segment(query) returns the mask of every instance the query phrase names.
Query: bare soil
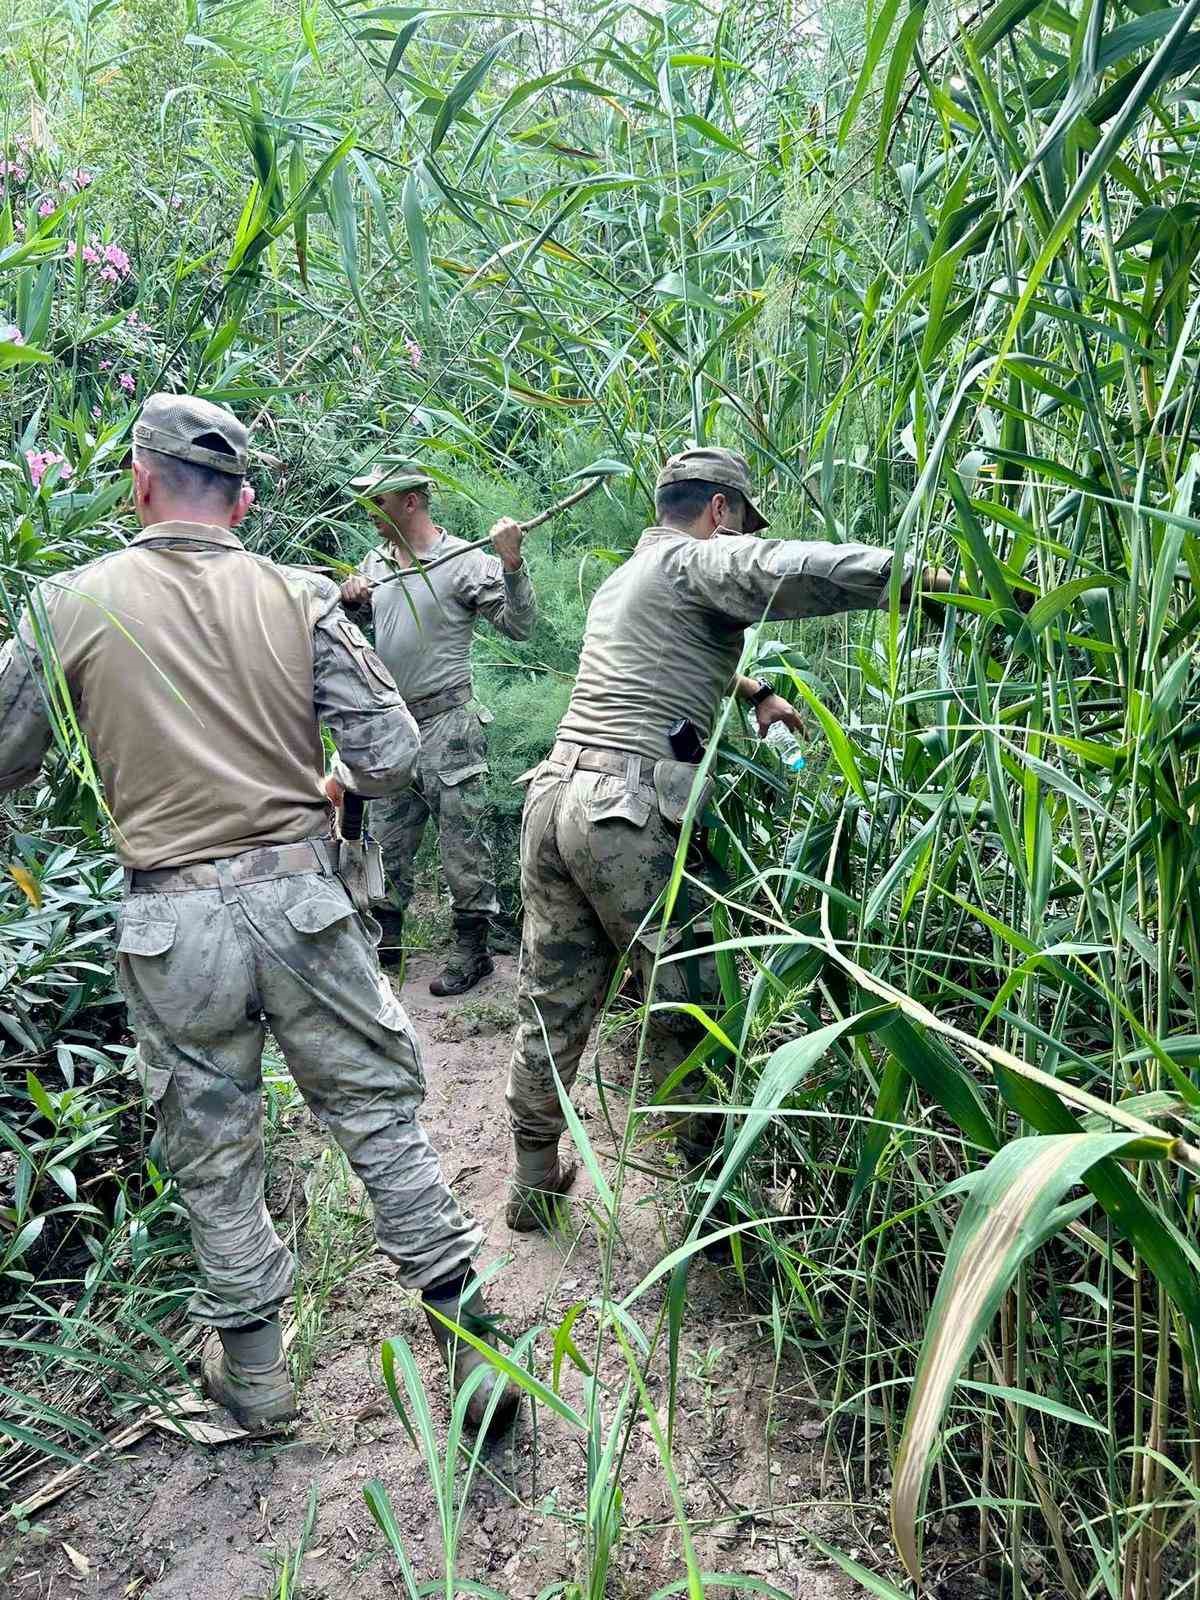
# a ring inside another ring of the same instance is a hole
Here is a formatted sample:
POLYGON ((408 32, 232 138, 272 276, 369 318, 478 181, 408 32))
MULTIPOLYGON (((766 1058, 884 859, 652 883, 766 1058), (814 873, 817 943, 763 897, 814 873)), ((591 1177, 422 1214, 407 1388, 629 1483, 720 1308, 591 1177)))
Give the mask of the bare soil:
MULTIPOLYGON (((412 1344, 442 1433, 448 1417, 445 1379, 412 1296, 399 1289, 387 1261, 373 1254, 336 1281, 302 1398, 303 1419, 285 1440, 201 1447, 155 1434, 77 1486, 8 1550, 6 1592, 18 1600, 67 1595, 155 1600, 254 1600, 279 1594, 311 1600, 402 1595, 397 1565, 363 1498, 364 1483, 377 1477, 387 1492, 419 1581, 439 1578, 444 1570, 437 1507, 425 1464, 400 1425, 381 1381, 380 1341, 400 1335, 412 1344), (296 1548, 315 1487, 316 1523, 296 1582, 279 1588, 280 1567, 296 1548)), ((717 1265, 698 1259, 690 1277, 674 1463, 704 1571, 761 1575, 793 1600, 842 1600, 861 1591, 805 1544, 805 1533, 852 1543, 841 1509, 821 1503, 817 1455, 824 1430, 822 1412, 784 1361, 778 1366, 763 1322, 717 1265)), ((402 997, 424 1046, 428 1089, 424 1118, 457 1195, 488 1229, 482 1261, 503 1263, 489 1297, 512 1331, 539 1325, 538 1370, 549 1374, 554 1330, 570 1307, 599 1288, 602 1248, 586 1177, 576 1184, 567 1225, 555 1239, 512 1235, 503 1220, 509 1152, 503 1094, 514 1013, 515 962, 499 956, 495 974, 462 1000, 437 1000, 427 992, 436 958, 420 955, 410 965, 402 997)), ((585 1577, 586 1439, 541 1408, 534 1425, 527 1408, 508 1443, 493 1451, 464 1511, 456 1575, 524 1600, 558 1580, 585 1577)), ((685 1574, 670 1498, 649 1422, 642 1416, 623 1461, 622 1534, 613 1556, 606 1594, 642 1600, 685 1574)), ((677 1201, 669 1184, 635 1172, 626 1181, 614 1254, 614 1298, 633 1289, 673 1243, 677 1201)), ((578 1096, 588 1130, 601 1152, 613 1145, 591 1086, 578 1096)), ((626 1370, 611 1338, 600 1366, 614 1400, 626 1370)), ((661 1300, 661 1284, 636 1303, 637 1321, 652 1335, 661 1300)), ((573 1328, 581 1352, 593 1350, 595 1323, 586 1309, 573 1328)), ((578 1405, 583 1381, 568 1363, 563 1371, 563 1394, 578 1405)), ((312 1164, 320 1139, 311 1123, 295 1144, 312 1164)), ((665 1395, 665 1357, 651 1366, 650 1392, 665 1395)))

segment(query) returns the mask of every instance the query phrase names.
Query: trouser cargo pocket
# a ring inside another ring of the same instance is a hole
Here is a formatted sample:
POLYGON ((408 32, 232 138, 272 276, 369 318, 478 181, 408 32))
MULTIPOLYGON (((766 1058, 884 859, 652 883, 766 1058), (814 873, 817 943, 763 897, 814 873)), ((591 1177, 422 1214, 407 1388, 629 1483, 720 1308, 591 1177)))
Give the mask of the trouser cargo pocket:
POLYGON ((585 772, 581 778, 592 781, 592 788, 584 804, 584 814, 589 823, 623 821, 637 828, 644 828, 650 817, 653 808, 649 788, 639 783, 630 783, 626 777, 608 774, 593 775, 585 772))
MULTIPOLYGON (((671 760, 659 760, 653 768, 653 781, 659 811, 664 820, 676 828, 681 826, 687 811, 698 769, 694 764, 671 760)), ((710 777, 702 786, 698 795, 694 815, 698 818, 707 806, 713 791, 713 783, 710 777)))
MULTIPOLYGON (((141 983, 165 976, 166 959, 177 941, 178 921, 174 907, 156 895, 132 896, 125 901, 119 914, 117 944, 119 985, 128 1002, 141 983)), ((148 1102, 154 1106, 161 1100, 171 1082, 172 1068, 156 1061, 153 1048, 140 1041, 129 1063, 148 1102)))

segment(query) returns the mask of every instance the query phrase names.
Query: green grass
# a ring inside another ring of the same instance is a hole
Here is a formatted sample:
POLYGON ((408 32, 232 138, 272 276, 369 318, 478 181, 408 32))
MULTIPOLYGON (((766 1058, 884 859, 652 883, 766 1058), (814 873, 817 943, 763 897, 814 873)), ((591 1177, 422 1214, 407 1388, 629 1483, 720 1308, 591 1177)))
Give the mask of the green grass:
MULTIPOLYGON (((970 1562, 993 1594, 1200 1600, 1200 1385, 1194 1192, 1200 1084, 1197 864, 1196 255, 1195 8, 994 5, 968 17, 928 8, 833 6, 815 33, 787 7, 572 8, 491 16, 306 5, 299 31, 260 0, 190 11, 131 1, 17 21, 6 35, 6 155, 27 173, 0 212, 0 296, 25 345, 0 344, 0 393, 10 470, 0 476, 0 617, 9 632, 29 583, 117 545, 131 403, 114 375, 219 393, 257 424, 255 547, 296 560, 355 555, 366 535, 338 492, 349 466, 374 451, 423 454, 444 481, 438 514, 465 533, 552 500, 571 471, 607 455, 631 470, 532 546, 544 618, 528 646, 480 640, 476 677, 492 711, 498 854, 511 900, 520 796, 510 781, 545 752, 570 684, 588 596, 650 518, 648 489, 660 457, 689 438, 746 449, 783 535, 864 539, 948 563, 958 591, 923 632, 908 612, 763 629, 786 648, 748 655, 811 714, 810 763, 798 785, 727 739, 717 849, 731 874, 719 937, 736 1052, 702 1062, 728 1123, 721 1173, 685 1204, 692 1242, 732 1227, 734 1261, 789 1370, 797 1363, 838 1422, 825 1443, 828 1493, 871 1504, 891 1473, 899 1556, 848 1524, 844 1545, 871 1550, 876 1594, 922 1560, 927 1578, 970 1562), (106 285, 77 255, 92 236, 130 251, 130 276, 106 285), (74 474, 31 483, 24 452, 54 448, 74 474), (96 173, 86 190, 57 187, 78 166, 96 173)), ((96 1346, 63 1319, 90 1270, 101 1341, 132 1338, 122 1310, 179 1278, 180 1217, 122 1122, 124 1042, 102 942, 112 897, 103 810, 68 707, 58 705, 53 782, 3 805, 12 860, 46 889, 41 911, 9 880, 0 897, 5 1154, 18 1176, 1 1196, 6 1341, 49 1333, 65 1354, 29 1360, 0 1479, 77 1437, 45 1408, 87 1419, 96 1346), (89 1186, 120 1130, 115 1181, 89 1186)), ((612 1274, 597 1286, 599 1339, 629 1377, 590 1398, 577 1427, 597 1467, 638 1416, 646 1357, 607 1306, 612 1274)), ((600 1593, 619 1545, 619 1506, 601 1492, 579 1513, 590 1553, 581 1593, 600 1593)), ((642 1331, 671 1350, 686 1314, 686 1259, 665 1268, 670 1314, 642 1331)), ((623 1182, 619 1168, 599 1222, 611 1251, 623 1182)), ((641 1112, 619 1139, 640 1160, 641 1112)), ((330 1234, 313 1258, 334 1260, 346 1241, 330 1234)))

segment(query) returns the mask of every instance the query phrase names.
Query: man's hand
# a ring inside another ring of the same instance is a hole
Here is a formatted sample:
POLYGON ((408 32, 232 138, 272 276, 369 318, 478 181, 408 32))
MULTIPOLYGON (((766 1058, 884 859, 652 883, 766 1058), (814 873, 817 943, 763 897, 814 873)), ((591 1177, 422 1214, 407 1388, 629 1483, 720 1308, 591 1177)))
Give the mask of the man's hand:
POLYGON ((798 709, 781 696, 774 693, 753 708, 760 738, 765 738, 770 727, 775 723, 781 723, 792 732, 799 735, 804 735, 808 732, 805 722, 798 709))
POLYGON ((947 594, 955 587, 953 577, 947 569, 941 567, 925 566, 922 571, 919 600, 922 617, 933 622, 945 619, 946 607, 937 601, 929 598, 930 594, 947 594))
POLYGON ((342 604, 354 608, 369 604, 371 600, 372 586, 368 580, 357 574, 353 574, 342 583, 340 591, 342 604))
POLYGON ((518 522, 508 517, 502 517, 490 528, 490 539, 506 571, 515 572, 520 568, 522 561, 521 553, 524 530, 518 522))
MULTIPOLYGON (((924 565, 919 574, 905 583, 901 591, 901 604, 906 604, 915 584, 921 615, 927 619, 939 619, 944 616, 945 608, 941 603, 927 599, 930 594, 948 593, 955 587, 952 575, 947 568, 924 565)), ((888 611, 890 603, 890 585, 882 594, 876 608, 883 612, 888 611)))
POLYGON ((344 786, 336 777, 329 775, 324 780, 323 787, 326 797, 335 808, 340 811, 344 801, 346 791, 344 786))

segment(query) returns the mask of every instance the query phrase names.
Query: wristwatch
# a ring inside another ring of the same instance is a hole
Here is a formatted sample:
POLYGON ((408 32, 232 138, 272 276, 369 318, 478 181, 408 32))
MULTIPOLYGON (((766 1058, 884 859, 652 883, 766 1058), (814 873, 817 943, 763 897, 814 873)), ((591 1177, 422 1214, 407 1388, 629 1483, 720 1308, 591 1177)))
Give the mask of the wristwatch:
POLYGON ((749 705, 756 708, 763 703, 766 699, 771 697, 775 692, 772 684, 760 680, 758 688, 753 695, 749 697, 749 705))

